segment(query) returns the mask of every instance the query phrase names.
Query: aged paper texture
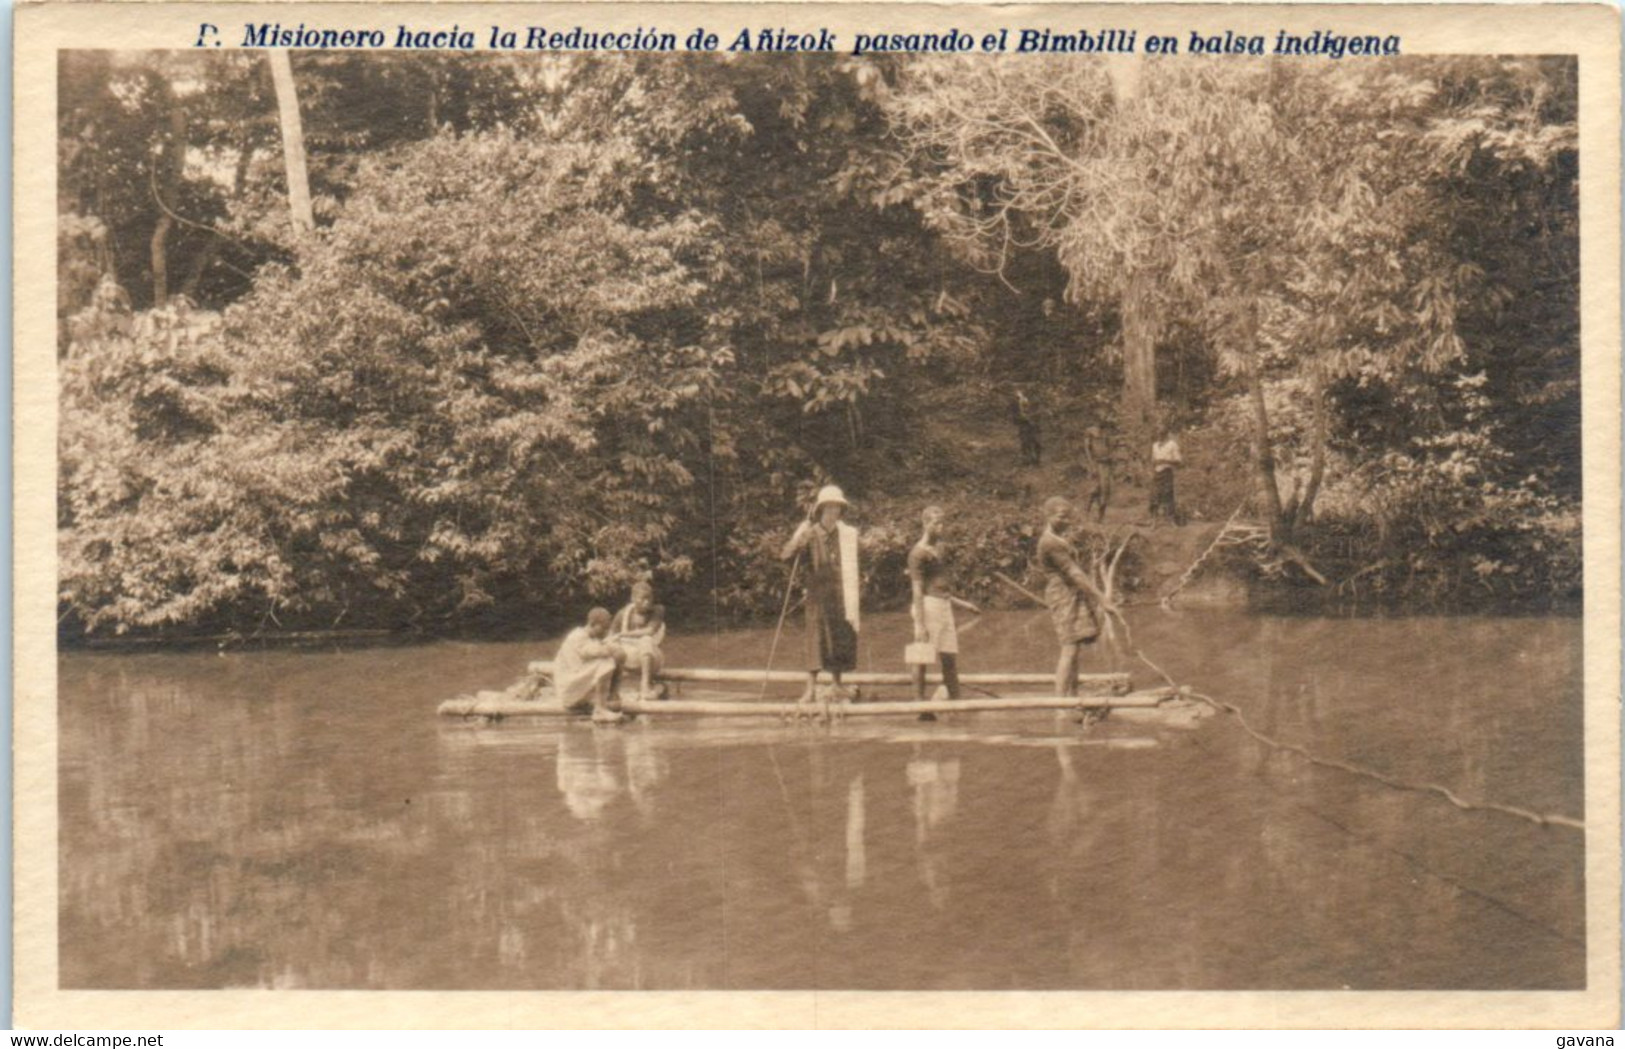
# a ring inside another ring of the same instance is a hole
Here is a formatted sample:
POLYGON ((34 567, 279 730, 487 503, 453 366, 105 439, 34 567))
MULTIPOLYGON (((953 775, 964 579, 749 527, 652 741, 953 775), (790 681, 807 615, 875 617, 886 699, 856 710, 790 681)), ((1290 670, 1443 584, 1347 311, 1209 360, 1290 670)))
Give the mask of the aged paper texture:
POLYGON ((1610 1028, 1619 1024, 1619 12, 1601 5, 31 4, 15 18, 15 972, 19 1028, 1272 1028, 1610 1028), (922 650, 940 719, 894 716, 922 650), (604 723, 529 715, 544 684, 604 723), (793 707, 806 668, 859 673, 793 707), (722 717, 771 690, 791 719, 722 717), (956 606, 935 568, 937 527, 956 562, 956 606))

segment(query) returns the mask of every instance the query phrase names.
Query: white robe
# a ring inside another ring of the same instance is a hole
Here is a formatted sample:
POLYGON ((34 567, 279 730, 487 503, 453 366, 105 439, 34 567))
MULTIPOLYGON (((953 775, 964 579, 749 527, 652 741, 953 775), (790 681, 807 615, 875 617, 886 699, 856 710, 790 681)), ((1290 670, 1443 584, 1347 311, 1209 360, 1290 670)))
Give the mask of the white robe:
POLYGON ((607 651, 607 643, 593 639, 585 626, 572 629, 555 655, 553 677, 555 695, 561 706, 570 708, 592 697, 593 693, 616 669, 616 661, 607 651), (600 650, 605 654, 592 654, 600 650))
POLYGON ((841 561, 843 606, 847 619, 855 631, 860 629, 859 613, 860 595, 860 577, 858 555, 858 529, 843 522, 837 522, 836 529, 841 561))

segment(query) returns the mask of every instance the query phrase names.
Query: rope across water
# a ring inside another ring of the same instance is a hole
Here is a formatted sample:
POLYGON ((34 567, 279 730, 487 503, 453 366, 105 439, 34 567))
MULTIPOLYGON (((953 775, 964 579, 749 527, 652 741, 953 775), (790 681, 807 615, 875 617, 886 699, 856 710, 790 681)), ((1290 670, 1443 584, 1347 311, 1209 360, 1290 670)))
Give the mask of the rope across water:
POLYGON ((1299 745, 1278 740, 1255 729, 1247 720, 1240 707, 1179 685, 1161 668, 1137 649, 1135 655, 1182 695, 1204 703, 1218 711, 1232 715, 1243 730, 1255 739, 1273 749, 1294 753, 1313 764, 1336 769, 1381 783, 1393 789, 1439 795, 1459 809, 1467 811, 1490 811, 1512 816, 1543 826, 1559 826, 1585 831, 1585 822, 1565 815, 1540 813, 1519 807, 1490 802, 1475 802, 1464 799, 1448 788, 1438 784, 1407 782, 1377 771, 1334 758, 1320 756, 1299 745))

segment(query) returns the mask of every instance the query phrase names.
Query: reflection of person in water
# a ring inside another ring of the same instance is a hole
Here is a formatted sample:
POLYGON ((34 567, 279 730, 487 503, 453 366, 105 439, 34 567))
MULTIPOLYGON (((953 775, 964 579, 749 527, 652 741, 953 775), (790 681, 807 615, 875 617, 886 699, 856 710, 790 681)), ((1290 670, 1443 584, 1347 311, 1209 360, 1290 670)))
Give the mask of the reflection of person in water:
POLYGON ((573 816, 583 820, 596 820, 624 788, 614 762, 606 759, 605 749, 614 749, 614 737, 607 738, 600 733, 567 730, 561 736, 557 758, 557 786, 573 816))
POLYGON ((657 748, 653 738, 649 733, 641 731, 628 731, 618 736, 618 742, 624 746, 626 778, 630 798, 640 814, 646 816, 653 812, 655 801, 655 789, 667 774, 667 764, 663 755, 657 748))
POLYGON ((956 814, 961 762, 957 759, 941 760, 914 759, 908 763, 906 769, 907 781, 913 789, 913 808, 916 836, 916 853, 920 876, 933 908, 940 910, 948 904, 949 888, 945 858, 940 847, 941 830, 956 814))
POLYGON ((829 909, 829 917, 832 927, 844 933, 852 928, 854 915, 851 897, 865 885, 867 874, 865 785, 863 776, 859 774, 853 777, 848 786, 846 822, 844 891, 838 891, 834 902, 829 909))
POLYGON ((633 730, 611 735, 568 730, 561 734, 557 759, 557 785, 571 813, 579 819, 594 820, 602 816, 611 802, 626 791, 639 812, 645 814, 653 809, 655 790, 666 774, 666 763, 648 734, 633 730))
MULTIPOLYGON (((626 868, 629 837, 624 826, 628 813, 613 803, 628 790, 628 781, 638 775, 626 770, 627 750, 623 736, 570 725, 558 735, 557 784, 575 824, 554 814, 544 826, 549 843, 548 856, 566 860, 542 867, 525 892, 510 894, 531 909, 521 927, 530 940, 526 947, 532 969, 525 976, 534 980, 536 969, 551 964, 569 985, 581 989, 634 989, 642 985, 648 960, 639 943, 640 908, 616 873, 626 868)), ((527 877, 521 868, 509 868, 506 885, 527 877)))

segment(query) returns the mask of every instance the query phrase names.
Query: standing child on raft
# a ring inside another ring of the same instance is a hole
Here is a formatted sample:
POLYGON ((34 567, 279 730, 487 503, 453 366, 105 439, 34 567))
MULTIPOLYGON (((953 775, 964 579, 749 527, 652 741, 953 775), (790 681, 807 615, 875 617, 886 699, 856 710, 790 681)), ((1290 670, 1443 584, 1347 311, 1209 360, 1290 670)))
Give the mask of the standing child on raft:
MULTIPOLYGON (((950 700, 960 699, 961 694, 957 668, 957 633, 953 609, 956 604, 978 615, 980 610, 973 604, 952 596, 949 587, 947 570, 938 541, 942 531, 945 514, 941 508, 933 505, 922 511, 922 536, 909 553, 907 563, 912 595, 911 610, 915 643, 930 642, 940 663, 943 686, 950 700)), ((914 693, 917 700, 926 700, 926 666, 912 666, 914 693)))

